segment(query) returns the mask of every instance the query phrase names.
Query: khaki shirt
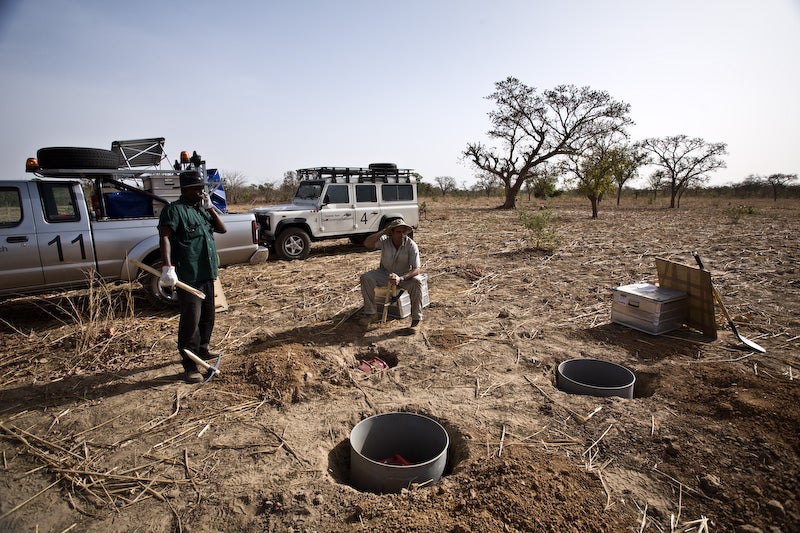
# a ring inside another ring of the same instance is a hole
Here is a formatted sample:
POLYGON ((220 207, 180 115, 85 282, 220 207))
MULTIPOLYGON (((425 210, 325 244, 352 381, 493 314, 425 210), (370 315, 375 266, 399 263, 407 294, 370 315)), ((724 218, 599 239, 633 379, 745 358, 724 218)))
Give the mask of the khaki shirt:
POLYGON ((374 247, 381 250, 381 256, 380 267, 389 273, 394 273, 398 275, 402 275, 421 266, 420 256, 418 246, 412 239, 406 237, 400 247, 396 248, 393 243, 390 236, 382 235, 374 247))

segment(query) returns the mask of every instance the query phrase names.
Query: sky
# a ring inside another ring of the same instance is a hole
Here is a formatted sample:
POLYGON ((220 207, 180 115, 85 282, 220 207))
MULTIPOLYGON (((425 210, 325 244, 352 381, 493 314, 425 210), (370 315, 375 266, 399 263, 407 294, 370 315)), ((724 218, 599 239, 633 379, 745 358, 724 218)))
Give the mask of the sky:
POLYGON ((477 172, 461 155, 469 142, 496 143, 487 137, 494 84, 511 76, 540 91, 566 83, 601 90, 631 105, 631 140, 682 134, 728 145, 727 167, 712 174, 712 185, 738 182, 751 174, 800 173, 800 0, 561 0, 305 0, 212 1, 0 0, 0 179, 24 179, 24 161, 46 145, 109 148, 114 140, 166 137, 165 152, 174 161, 182 150, 197 150, 212 168, 242 175, 250 183, 280 182, 286 171, 315 166, 365 166, 374 162, 392 162, 420 173, 429 184, 438 176, 452 176, 461 187, 474 183, 477 172))

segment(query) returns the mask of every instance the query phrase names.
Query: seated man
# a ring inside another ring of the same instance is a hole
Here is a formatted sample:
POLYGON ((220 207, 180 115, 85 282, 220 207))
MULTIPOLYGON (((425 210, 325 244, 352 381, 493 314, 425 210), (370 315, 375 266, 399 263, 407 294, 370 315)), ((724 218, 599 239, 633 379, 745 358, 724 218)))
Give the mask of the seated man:
POLYGON ((381 258, 379 268, 362 274, 360 278, 361 289, 364 303, 362 325, 367 325, 379 318, 376 312, 375 287, 386 287, 390 281, 396 286, 405 290, 409 293, 411 301, 411 329, 416 328, 422 318, 422 285, 417 276, 422 272, 418 246, 408 235, 413 229, 402 219, 395 219, 386 228, 370 235, 365 239, 364 244, 368 250, 381 249, 381 258))

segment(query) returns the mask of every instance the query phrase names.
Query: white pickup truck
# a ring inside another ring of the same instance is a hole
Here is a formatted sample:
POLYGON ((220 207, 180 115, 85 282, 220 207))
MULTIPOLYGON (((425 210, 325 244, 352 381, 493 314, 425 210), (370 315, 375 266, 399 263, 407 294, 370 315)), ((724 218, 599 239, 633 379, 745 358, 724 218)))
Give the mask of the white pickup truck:
MULTIPOLYGON (((177 163, 171 170, 135 170, 126 165, 114 164, 114 168, 91 168, 111 166, 111 151, 85 148, 55 148, 40 150, 38 155, 67 168, 44 168, 33 158, 28 160, 27 169, 38 177, 22 181, 0 180, 0 298, 85 287, 96 281, 141 281, 148 299, 157 306, 173 305, 175 298, 159 289, 156 277, 141 271, 131 261, 136 260, 160 270, 160 261, 157 212, 179 193, 177 173, 197 163, 205 172, 205 164, 197 157, 194 162, 177 163), (153 184, 174 182, 173 198, 165 198, 153 184), (131 179, 144 180, 152 186, 143 188, 124 184, 131 179), (84 187, 92 192, 90 202, 85 198, 84 187)), ((215 235, 220 265, 248 262, 264 262, 269 252, 258 245, 258 227, 253 213, 232 214, 221 214, 228 232, 215 235)))

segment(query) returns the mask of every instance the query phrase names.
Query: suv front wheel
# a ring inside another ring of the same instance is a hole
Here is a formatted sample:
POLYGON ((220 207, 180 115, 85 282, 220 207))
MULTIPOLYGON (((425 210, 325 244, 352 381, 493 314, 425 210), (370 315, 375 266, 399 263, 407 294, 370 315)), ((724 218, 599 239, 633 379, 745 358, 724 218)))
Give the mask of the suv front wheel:
POLYGON ((282 231, 278 236, 275 242, 275 249, 277 254, 281 259, 288 260, 302 260, 307 258, 310 252, 310 239, 306 232, 299 228, 293 227, 282 231))

